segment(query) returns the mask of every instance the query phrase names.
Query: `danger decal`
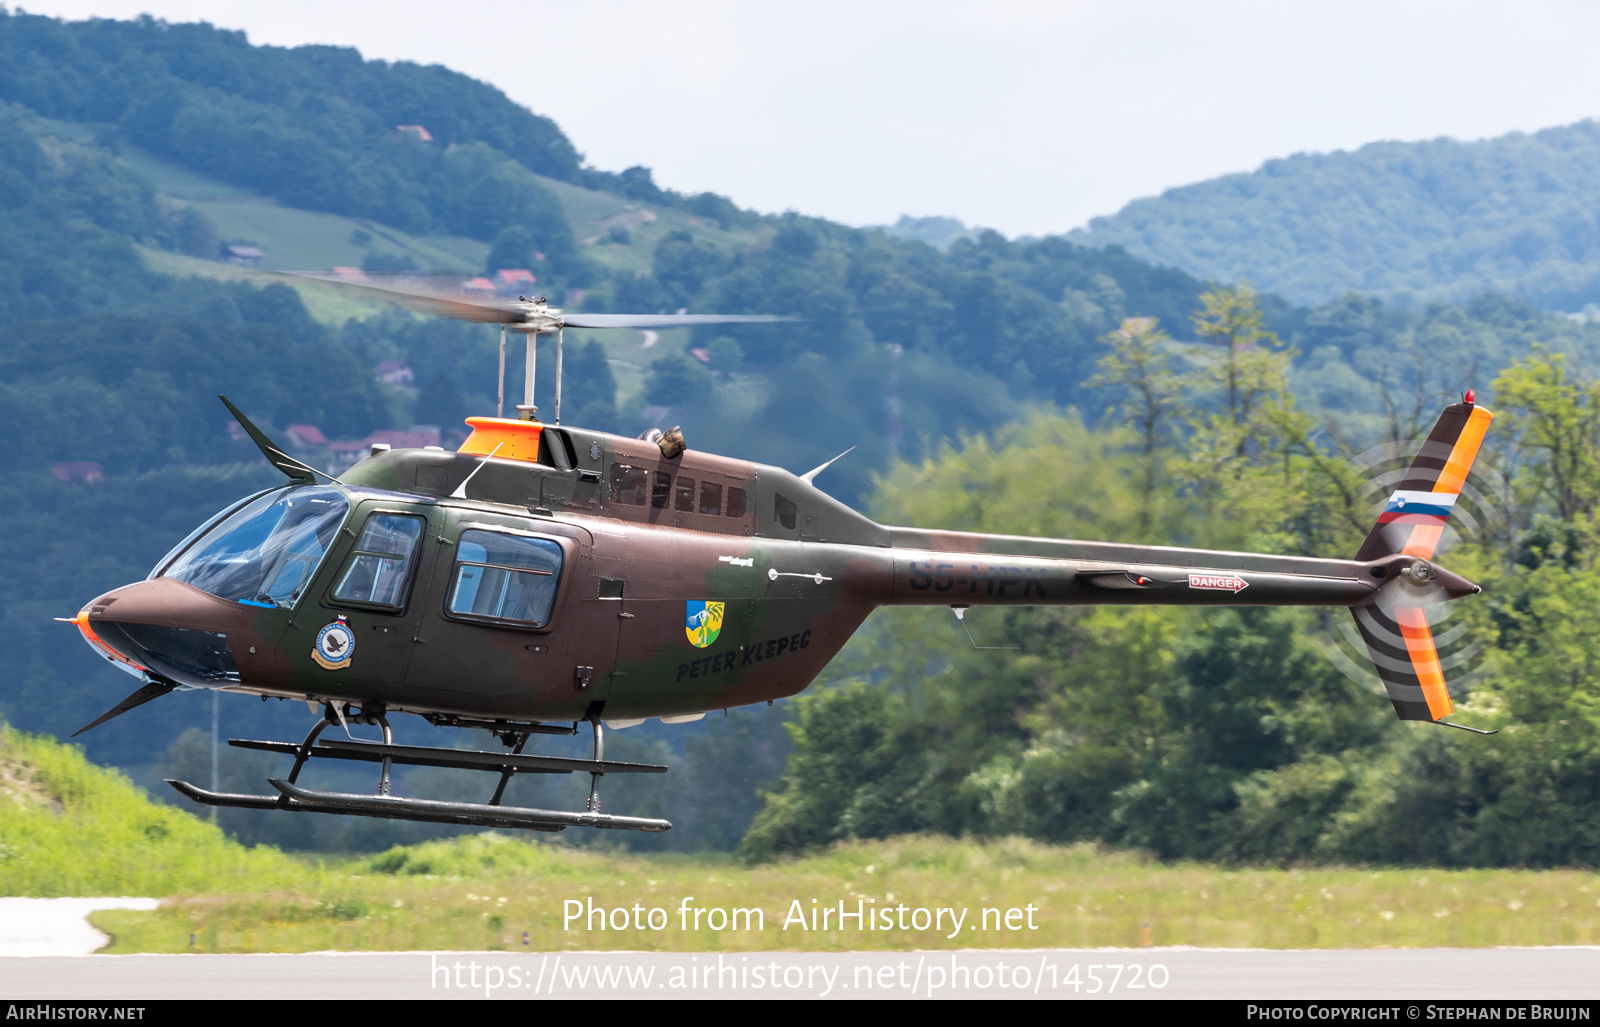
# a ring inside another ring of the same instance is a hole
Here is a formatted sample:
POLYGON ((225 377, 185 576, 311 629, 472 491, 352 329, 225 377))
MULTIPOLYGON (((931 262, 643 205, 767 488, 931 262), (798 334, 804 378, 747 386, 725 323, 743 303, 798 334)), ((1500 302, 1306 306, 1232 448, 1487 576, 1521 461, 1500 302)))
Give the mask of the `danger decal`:
POLYGON ((1247 582, 1239 575, 1221 574, 1202 574, 1190 573, 1188 581, 1190 589, 1226 591, 1236 594, 1249 586, 1247 582))

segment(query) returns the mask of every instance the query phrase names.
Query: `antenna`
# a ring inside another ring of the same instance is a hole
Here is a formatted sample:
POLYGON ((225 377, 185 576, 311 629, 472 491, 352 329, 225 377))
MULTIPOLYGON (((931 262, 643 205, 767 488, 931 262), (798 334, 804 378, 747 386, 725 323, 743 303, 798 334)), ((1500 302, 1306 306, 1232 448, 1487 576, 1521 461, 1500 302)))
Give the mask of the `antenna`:
POLYGON ((467 499, 466 486, 472 479, 499 451, 505 443, 502 441, 496 445, 492 451, 479 462, 454 491, 450 494, 450 498, 467 499))
POLYGON ((954 605, 950 608, 961 624, 974 648, 981 650, 1020 650, 1021 646, 986 646, 978 645, 965 622, 965 615, 969 607, 962 605, 954 605))
POLYGON ((804 481, 809 484, 814 484, 814 479, 824 470, 840 459, 847 455, 854 450, 857 446, 853 446, 826 462, 799 476, 804 481))
POLYGON ((563 327, 557 327, 557 345, 555 399, 554 423, 559 426, 561 419, 562 373, 563 343, 563 327))

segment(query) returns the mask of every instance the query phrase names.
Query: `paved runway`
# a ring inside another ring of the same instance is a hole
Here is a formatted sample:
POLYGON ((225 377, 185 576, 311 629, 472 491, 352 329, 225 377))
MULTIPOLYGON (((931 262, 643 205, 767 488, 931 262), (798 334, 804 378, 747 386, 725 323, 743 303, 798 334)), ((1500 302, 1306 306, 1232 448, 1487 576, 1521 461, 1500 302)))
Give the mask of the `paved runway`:
POLYGON ((88 955, 107 945, 111 939, 90 925, 85 917, 93 911, 105 909, 153 910, 158 906, 158 899, 132 897, 48 898, 0 897, 0 957, 31 955, 88 955))
POLYGON ((1600 998, 1600 948, 1550 948, 1374 950, 1221 950, 1209 949, 1035 950, 879 953, 736 953, 724 954, 529 952, 121 956, 0 958, 0 1006, 8 999, 350 998, 426 999, 703 998, 956 998, 1157 999, 1161 998, 1391 1000, 1424 1002, 1418 1014, 1427 1020, 1427 1000, 1576 1000, 1600 998))

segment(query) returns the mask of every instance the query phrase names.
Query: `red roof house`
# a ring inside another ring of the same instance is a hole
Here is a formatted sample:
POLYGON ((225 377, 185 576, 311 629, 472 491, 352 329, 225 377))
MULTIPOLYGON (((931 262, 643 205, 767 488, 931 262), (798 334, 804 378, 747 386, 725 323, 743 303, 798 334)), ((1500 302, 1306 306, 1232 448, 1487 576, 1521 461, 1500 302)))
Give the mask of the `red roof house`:
POLYGON ((408 365, 398 360, 386 360, 377 365, 374 371, 374 375, 377 380, 393 385, 405 387, 413 387, 415 380, 414 372, 408 365))
POLYGON ((317 426, 301 424, 290 424, 285 431, 289 444, 296 447, 306 449, 324 447, 329 442, 317 426))
POLYGON ((500 269, 496 274, 505 287, 516 287, 522 285, 533 286, 538 280, 529 269, 522 268, 500 269))
POLYGON ((53 476, 61 483, 79 482, 90 484, 98 482, 104 477, 101 467, 96 461, 74 461, 54 464, 51 468, 53 476))

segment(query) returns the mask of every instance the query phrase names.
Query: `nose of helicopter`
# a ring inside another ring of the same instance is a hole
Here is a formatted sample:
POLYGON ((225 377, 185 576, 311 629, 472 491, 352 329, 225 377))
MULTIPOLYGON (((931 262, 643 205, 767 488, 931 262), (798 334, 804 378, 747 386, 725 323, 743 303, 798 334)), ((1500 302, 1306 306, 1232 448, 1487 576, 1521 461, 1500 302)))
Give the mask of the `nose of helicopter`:
POLYGON ((210 688, 241 680, 231 643, 254 634, 251 609, 210 595, 181 582, 160 578, 131 584, 102 595, 85 607, 73 620, 87 642, 108 659, 132 669, 183 684, 210 688))

